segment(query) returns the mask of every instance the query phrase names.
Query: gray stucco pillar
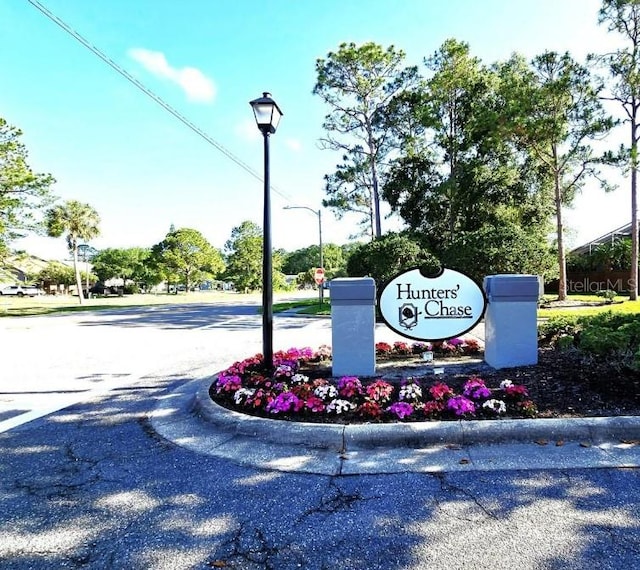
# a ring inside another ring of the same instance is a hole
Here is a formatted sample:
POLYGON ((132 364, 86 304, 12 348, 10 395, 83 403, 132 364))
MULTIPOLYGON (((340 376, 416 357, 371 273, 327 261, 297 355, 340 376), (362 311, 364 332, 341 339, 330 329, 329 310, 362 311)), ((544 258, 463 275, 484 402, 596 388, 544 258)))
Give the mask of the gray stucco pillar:
POLYGON ((485 362, 495 368, 502 368, 537 364, 538 358, 537 327, 537 306, 540 293, 539 278, 535 275, 509 275, 486 276, 483 283, 488 302, 485 314, 485 362))
POLYGON ((330 294, 331 300, 332 352, 332 376, 343 376, 347 375, 362 376, 370 376, 375 374, 375 315, 376 293, 375 281, 371 278, 338 278, 331 280, 330 294))

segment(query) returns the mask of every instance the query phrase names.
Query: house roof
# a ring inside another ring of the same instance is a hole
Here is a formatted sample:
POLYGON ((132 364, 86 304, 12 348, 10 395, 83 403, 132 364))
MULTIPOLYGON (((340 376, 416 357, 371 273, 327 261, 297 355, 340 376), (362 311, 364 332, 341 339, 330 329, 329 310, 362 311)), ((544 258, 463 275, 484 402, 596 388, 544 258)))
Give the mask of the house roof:
POLYGON ((616 229, 572 250, 570 253, 580 255, 580 254, 591 253, 593 248, 599 245, 607 243, 613 243, 618 238, 632 235, 631 234, 631 223, 630 223, 616 229))

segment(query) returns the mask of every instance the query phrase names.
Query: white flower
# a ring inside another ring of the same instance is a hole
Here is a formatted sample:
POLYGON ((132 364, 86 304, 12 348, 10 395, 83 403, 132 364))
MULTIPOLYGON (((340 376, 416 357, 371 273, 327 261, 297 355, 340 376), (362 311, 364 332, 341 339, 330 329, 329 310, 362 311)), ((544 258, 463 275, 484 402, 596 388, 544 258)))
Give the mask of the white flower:
POLYGON ((327 385, 323 386, 319 386, 315 388, 314 393, 316 396, 323 400, 335 398, 338 394, 337 389, 332 385, 327 385))
POLYGON ((309 377, 303 374, 298 373, 298 374, 293 375, 291 378, 291 383, 294 384, 301 384, 307 382, 309 379, 309 377))
POLYGON ((245 401, 250 397, 254 395, 256 390, 247 388, 240 388, 235 392, 234 397, 234 402, 237 404, 241 404, 245 401))
POLYGON ((404 401, 411 400, 415 400, 419 399, 422 395, 422 391, 420 386, 413 383, 409 383, 402 386, 399 391, 399 399, 404 401))
POLYGON ((500 388, 503 390, 513 385, 513 382, 509 380, 503 380, 500 384, 500 388))
POLYGON ((293 370, 291 366, 284 364, 280 364, 276 369, 274 373, 274 376, 291 376, 293 372, 293 370))
POLYGON ((488 409, 499 415, 506 413, 506 405, 504 401, 495 399, 491 399, 486 401, 482 404, 483 408, 488 409))
POLYGON ((328 412, 334 412, 338 414, 352 410, 356 408, 355 404, 347 400, 341 399, 334 399, 327 405, 326 410, 328 412))

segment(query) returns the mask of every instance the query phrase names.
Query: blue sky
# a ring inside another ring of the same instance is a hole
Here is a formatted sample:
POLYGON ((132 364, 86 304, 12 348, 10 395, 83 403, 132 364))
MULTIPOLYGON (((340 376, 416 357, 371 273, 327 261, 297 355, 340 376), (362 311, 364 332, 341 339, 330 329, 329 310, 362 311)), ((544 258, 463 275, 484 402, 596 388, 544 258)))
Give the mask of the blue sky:
MULTIPOLYGON (((315 81, 315 61, 344 42, 391 44, 407 52, 407 64, 420 64, 450 36, 469 43, 473 54, 488 64, 519 52, 530 58, 546 49, 569 51, 579 60, 591 51, 603 51, 616 40, 597 24, 598 0, 258 0, 109 0, 42 0, 41 4, 209 136, 260 174, 263 168, 262 140, 248 102, 269 90, 285 114, 271 142, 273 247, 291 250, 317 243, 317 217, 305 210, 283 210, 283 206, 321 207, 324 174, 332 172, 341 155, 317 148, 326 107, 312 92, 315 81)), ((262 225, 262 183, 188 128, 25 0, 0 1, 0 78, 0 116, 22 129, 33 169, 56 176, 55 193, 63 199, 76 199, 90 204, 100 213, 102 234, 91 243, 97 248, 149 246, 162 240, 170 226, 198 228, 214 246, 222 248, 233 228, 246 219, 262 225)), ((624 182, 616 192, 606 195, 594 185, 586 188, 567 218, 576 245, 630 222, 629 189, 624 182)), ((45 258, 65 258, 65 240, 32 236, 13 244, 45 258)), ((324 242, 346 243, 355 226, 352 217, 337 221, 329 210, 322 211, 324 242)), ((399 227, 397 221, 383 219, 383 231, 399 227)))

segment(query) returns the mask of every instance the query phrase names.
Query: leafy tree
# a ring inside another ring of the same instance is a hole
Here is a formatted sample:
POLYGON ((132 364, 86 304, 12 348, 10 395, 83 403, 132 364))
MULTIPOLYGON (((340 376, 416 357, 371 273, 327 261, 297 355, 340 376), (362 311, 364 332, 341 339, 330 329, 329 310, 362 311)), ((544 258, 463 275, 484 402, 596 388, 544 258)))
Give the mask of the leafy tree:
POLYGON ((19 129, 8 124, 5 119, 0 117, 0 261, 8 254, 8 243, 13 239, 22 235, 24 231, 37 229, 39 225, 35 214, 50 205, 53 199, 50 188, 55 181, 51 174, 34 173, 27 163, 27 151, 20 140, 22 133, 19 129))
POLYGON ((516 221, 536 233, 540 225, 546 225, 547 212, 539 199, 539 193, 529 182, 535 178, 527 170, 526 161, 505 135, 500 121, 504 106, 500 91, 501 78, 497 70, 488 68, 471 55, 468 44, 451 39, 445 42, 436 53, 424 61, 431 76, 411 92, 405 92, 393 100, 389 108, 389 124, 402 149, 392 163, 383 190, 383 195, 412 231, 429 250, 439 254, 445 251, 466 232, 475 232, 485 227, 516 221))
POLYGON ((45 218, 46 222, 47 232, 50 237, 59 237, 65 234, 68 248, 72 254, 79 300, 81 305, 84 301, 84 297, 78 259, 78 250, 81 240, 87 241, 99 235, 99 228, 100 218, 98 213, 88 204, 74 200, 70 200, 61 205, 57 205, 47 210, 45 218))
POLYGON ((400 272, 415 267, 420 267, 429 272, 437 272, 440 268, 440 262, 431 254, 421 248, 419 244, 408 237, 397 233, 389 233, 368 243, 360 244, 350 256, 347 263, 347 271, 349 276, 356 277, 368 276, 374 278, 378 289, 400 272))
POLYGON ((58 261, 52 261, 47 264, 47 266, 38 273, 36 280, 41 283, 58 286, 63 284, 65 291, 75 282, 75 273, 74 269, 58 261))
POLYGON ((124 282, 133 281, 145 289, 158 284, 162 281, 162 276, 154 266, 150 248, 133 247, 124 249, 110 248, 101 251, 93 258, 93 267, 101 282, 116 278, 122 279, 124 282))
POLYGON ((415 80, 416 68, 403 68, 405 53, 390 46, 386 50, 371 41, 360 46, 353 43, 342 43, 337 52, 330 52, 326 58, 317 59, 316 68, 317 78, 313 93, 320 96, 331 110, 325 117, 323 127, 328 135, 320 141, 324 148, 343 152, 343 164, 338 165, 336 172, 325 177, 327 198, 322 205, 331 208, 340 218, 349 211, 365 215, 363 224, 370 227, 371 237, 381 237, 381 223, 379 181, 385 158, 391 150, 387 138, 388 131, 382 123, 386 106, 394 95, 407 88, 415 80))
POLYGON ((516 144, 531 155, 537 166, 540 175, 550 183, 553 190, 553 209, 555 214, 559 278, 558 293, 560 301, 565 299, 567 294, 563 215, 562 208, 572 203, 576 194, 590 177, 597 179, 605 190, 611 189, 600 175, 601 165, 614 160, 610 155, 598 155, 592 146, 593 142, 604 138, 614 126, 614 121, 605 113, 599 95, 602 87, 595 84, 588 69, 574 61, 568 53, 561 55, 555 52, 546 52, 533 60, 529 69, 518 78, 518 83, 511 86, 511 107, 506 114, 512 122, 512 132, 516 144))
POLYGON ((224 263, 221 253, 209 243, 199 231, 189 228, 181 228, 168 233, 163 241, 153 246, 152 254, 157 265, 161 268, 165 275, 176 274, 180 276, 187 292, 189 292, 192 286, 207 276, 215 277, 224 270, 224 263))
POLYGON ((638 236, 639 232, 638 217, 637 181, 638 165, 638 143, 640 139, 639 121, 640 117, 640 4, 637 0, 603 0, 599 15, 599 23, 606 25, 609 32, 619 33, 627 45, 609 54, 605 54, 600 58, 607 68, 612 79, 609 83, 610 94, 609 98, 621 104, 626 116, 625 121, 630 125, 629 138, 629 145, 626 150, 627 159, 625 166, 630 170, 631 202, 631 258, 629 288, 630 300, 638 300, 638 287, 637 278, 639 255, 638 236))
POLYGON ((457 236, 443 254, 442 259, 444 266, 464 272, 480 284, 487 275, 507 273, 541 274, 546 282, 557 277, 557 267, 546 239, 542 236, 537 236, 515 223, 505 223, 495 226, 484 226, 480 229, 457 236))
POLYGON ((261 227, 250 221, 243 221, 241 225, 233 228, 230 239, 225 243, 225 252, 227 256, 227 266, 225 274, 225 278, 233 283, 238 291, 261 289, 262 281, 262 247, 263 241, 261 227))
MULTIPOLYGON (((285 255, 282 270, 286 274, 290 275, 310 272, 314 268, 319 267, 319 246, 314 245, 300 249, 285 255)), ((328 243, 323 245, 323 260, 326 279, 330 279, 337 276, 343 275, 346 269, 346 261, 344 257, 342 248, 334 244, 328 243)))
MULTIPOLYGON (((241 225, 233 228, 230 239, 225 243, 225 249, 227 264, 225 278, 233 283, 237 291, 246 291, 262 289, 262 250, 263 244, 262 229, 252 221, 243 221, 241 225)), ((285 277, 281 270, 284 262, 284 253, 280 251, 273 251, 272 256, 272 285, 274 289, 282 289, 287 287, 285 277)))

